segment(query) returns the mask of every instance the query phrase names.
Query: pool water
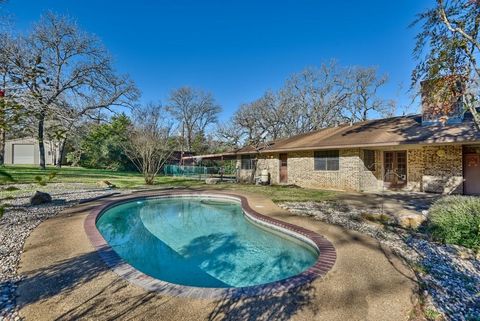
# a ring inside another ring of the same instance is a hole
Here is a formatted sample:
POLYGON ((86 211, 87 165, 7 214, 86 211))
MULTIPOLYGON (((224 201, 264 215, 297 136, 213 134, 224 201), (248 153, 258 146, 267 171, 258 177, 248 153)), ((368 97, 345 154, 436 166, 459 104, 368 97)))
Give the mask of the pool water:
POLYGON ((193 197, 149 199, 122 204, 109 209, 100 216, 96 224, 101 234, 117 254, 130 264, 142 272, 158 279, 173 283, 190 286, 223 288, 251 286, 277 281, 303 272, 316 262, 318 255, 312 247, 304 242, 269 231, 254 224, 244 216, 241 206, 234 202, 193 197))

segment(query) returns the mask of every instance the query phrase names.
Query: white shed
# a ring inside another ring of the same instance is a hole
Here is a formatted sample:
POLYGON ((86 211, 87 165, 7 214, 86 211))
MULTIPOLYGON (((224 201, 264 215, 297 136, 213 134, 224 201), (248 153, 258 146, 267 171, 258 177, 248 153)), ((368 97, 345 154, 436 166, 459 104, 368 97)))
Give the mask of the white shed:
MULTIPOLYGON (((40 154, 39 151, 38 140, 31 137, 26 137, 28 138, 23 138, 7 140, 5 144, 5 158, 4 163, 17 165, 17 164, 34 165, 39 165, 40 154)), ((45 156, 46 164, 50 165, 54 164, 54 159, 56 152, 56 144, 52 143, 49 141, 45 141, 45 156)))

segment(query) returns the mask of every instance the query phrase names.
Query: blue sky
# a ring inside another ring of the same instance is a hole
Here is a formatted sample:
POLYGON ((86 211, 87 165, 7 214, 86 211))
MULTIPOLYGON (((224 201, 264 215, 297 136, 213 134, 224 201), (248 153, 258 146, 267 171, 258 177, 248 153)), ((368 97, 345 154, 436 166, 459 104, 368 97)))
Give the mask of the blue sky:
MULTIPOLYGON (((68 14, 76 19, 83 29, 100 37, 114 57, 117 68, 120 72, 130 74, 142 92, 142 101, 166 101, 169 92, 176 87, 187 85, 211 91, 224 109, 221 119, 227 119, 240 104, 258 98, 265 90, 278 88, 291 73, 335 59, 342 65, 378 66, 381 72, 389 74, 391 80, 381 93, 386 98, 397 100, 401 107, 411 102, 408 91, 411 71, 415 64, 412 55, 416 30, 408 27, 417 13, 434 4, 434 0, 413 0, 391 1, 380 0, 348 1, 335 1, 291 0, 287 1, 219 0, 164 1, 62 0, 9 0, 4 9, 12 14, 17 28, 25 31, 47 10, 68 14)), ((408 111, 413 112, 418 107, 414 105, 408 111)))

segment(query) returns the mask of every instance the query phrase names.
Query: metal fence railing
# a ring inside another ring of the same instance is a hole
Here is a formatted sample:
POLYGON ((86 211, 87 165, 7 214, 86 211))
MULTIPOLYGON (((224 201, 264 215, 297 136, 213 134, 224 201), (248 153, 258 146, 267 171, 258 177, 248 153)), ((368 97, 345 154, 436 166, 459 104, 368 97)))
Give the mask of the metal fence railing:
POLYGON ((223 178, 227 179, 235 177, 235 172, 226 171, 224 167, 217 167, 195 166, 171 165, 164 165, 163 171, 165 176, 182 177, 186 177, 194 179, 200 179, 200 180, 212 177, 216 177, 223 178))

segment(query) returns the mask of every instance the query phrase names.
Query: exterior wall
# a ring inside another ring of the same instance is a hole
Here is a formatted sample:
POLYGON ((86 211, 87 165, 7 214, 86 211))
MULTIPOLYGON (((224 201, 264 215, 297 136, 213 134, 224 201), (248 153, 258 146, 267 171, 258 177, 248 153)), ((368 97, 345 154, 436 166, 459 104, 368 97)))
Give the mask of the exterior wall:
MULTIPOLYGON (((39 150, 38 141, 33 138, 25 138, 22 139, 7 140, 5 144, 5 156, 4 163, 8 165, 13 164, 13 149, 14 151, 13 145, 18 144, 34 144, 34 163, 31 165, 39 165, 40 154, 39 150)), ((45 156, 47 165, 52 165, 55 151, 55 147, 50 141, 45 141, 45 156)))
POLYGON ((452 145, 448 146, 426 146, 407 150, 407 184, 404 191, 426 192, 430 192, 448 194, 452 193, 455 194, 463 192, 463 165, 462 146, 458 145, 452 145), (437 151, 442 150, 442 152, 437 151))
POLYGON ((462 146, 458 145, 452 145, 450 146, 428 147, 424 147, 424 167, 422 183, 423 187, 423 191, 427 192, 446 193, 463 193, 463 157, 462 146))
POLYGON ((420 149, 413 149, 407 150, 407 183, 406 190, 411 191, 423 191, 423 183, 424 163, 425 165, 424 158, 424 151, 421 147, 420 149))
POLYGON ((322 188, 344 190, 351 190, 356 191, 360 190, 360 170, 363 165, 360 156, 360 149, 347 149, 339 151, 339 171, 314 171, 314 151, 310 151, 294 152, 288 153, 288 183, 297 185, 302 187, 315 188, 322 188))
MULTIPOLYGON (((269 153, 271 154, 261 154, 257 155, 257 163, 255 176, 260 176, 262 170, 266 169, 270 175, 270 184, 279 184, 279 154, 269 153)), ((237 162, 236 167, 238 170, 238 180, 243 183, 249 182, 251 178, 252 170, 241 169, 241 158, 240 154, 237 158, 237 162)))
POLYGON ((258 176, 260 175, 262 170, 266 169, 269 172, 270 176, 270 183, 273 184, 278 184, 279 182, 279 171, 280 167, 279 158, 279 154, 267 154, 265 155, 261 155, 257 163, 257 171, 256 175, 258 176))
MULTIPOLYGON (((339 151, 339 171, 314 171, 314 151, 288 152, 288 184, 293 184, 307 188, 317 188, 353 191, 364 191, 377 192, 383 190, 384 156, 384 150, 376 150, 375 157, 376 166, 375 171, 371 171, 364 166, 363 149, 344 149, 339 151)), ((408 191, 444 193, 463 193, 463 161, 462 146, 451 145, 449 146, 433 146, 398 149, 407 151, 407 184, 403 191, 408 191)), ((263 169, 267 169, 270 174, 270 184, 279 184, 279 153, 258 155, 256 176, 259 176, 263 169)), ((237 159, 237 167, 239 171, 239 179, 243 182, 249 182, 251 175, 251 170, 240 170, 240 155, 237 159)))
POLYGON ((361 149, 360 154, 361 159, 360 166, 361 173, 360 174, 360 191, 366 191, 373 192, 381 190, 383 186, 383 152, 378 150, 375 151, 375 169, 376 170, 372 171, 365 166, 363 157, 364 157, 363 149, 362 151, 361 149))

